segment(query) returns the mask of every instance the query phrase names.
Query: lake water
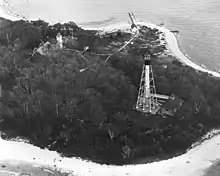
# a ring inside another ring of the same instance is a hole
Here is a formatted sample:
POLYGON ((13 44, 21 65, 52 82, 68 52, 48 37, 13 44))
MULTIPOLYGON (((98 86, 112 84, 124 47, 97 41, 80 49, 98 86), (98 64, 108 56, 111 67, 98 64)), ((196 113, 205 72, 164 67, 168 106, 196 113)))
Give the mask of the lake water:
POLYGON ((71 20, 82 26, 91 27, 102 26, 122 21, 127 22, 129 21, 128 14, 131 10, 135 14, 136 18, 145 21, 151 21, 155 23, 159 23, 163 21, 168 29, 178 30, 180 31, 178 38, 182 51, 188 54, 194 62, 205 65, 210 68, 217 68, 220 70, 220 0, 132 0, 63 0, 9 0, 13 5, 14 10, 28 14, 31 17, 37 17, 54 22, 61 22, 65 20, 71 20))

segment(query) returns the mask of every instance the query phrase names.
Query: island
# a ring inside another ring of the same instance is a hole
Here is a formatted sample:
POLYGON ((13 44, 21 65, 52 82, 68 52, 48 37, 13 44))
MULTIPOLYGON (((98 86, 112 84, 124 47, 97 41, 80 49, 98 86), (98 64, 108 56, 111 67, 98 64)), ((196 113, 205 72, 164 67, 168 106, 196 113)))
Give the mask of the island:
POLYGON ((121 165, 151 162, 174 157, 186 152, 194 143, 202 140, 204 135, 209 131, 220 126, 220 82, 219 77, 193 68, 177 58, 169 51, 164 33, 156 28, 139 23, 139 35, 137 36, 130 30, 122 30, 118 29, 110 31, 90 30, 83 29, 73 22, 51 25, 43 20, 29 21, 22 20, 12 21, 0 18, 0 83, 1 87, 0 92, 1 124, 2 138, 8 140, 20 138, 36 146, 57 152, 66 157, 76 157, 102 164, 121 165), (157 93, 177 97, 177 101, 167 101, 163 104, 158 114, 145 114, 138 111, 133 108, 137 100, 140 83, 142 69, 144 62, 143 57, 146 53, 151 54, 151 61, 157 93), (38 48, 40 43, 51 43, 45 55, 37 54, 32 56, 34 48, 38 48), (63 49, 56 49, 56 34, 60 32, 63 37, 63 49), (132 38, 132 42, 128 43, 132 38))

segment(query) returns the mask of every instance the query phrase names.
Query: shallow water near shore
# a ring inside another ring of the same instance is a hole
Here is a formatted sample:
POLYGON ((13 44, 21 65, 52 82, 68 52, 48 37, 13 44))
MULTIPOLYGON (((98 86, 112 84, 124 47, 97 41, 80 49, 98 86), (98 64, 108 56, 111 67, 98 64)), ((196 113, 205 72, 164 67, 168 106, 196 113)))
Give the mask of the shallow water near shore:
POLYGON ((62 1, 58 0, 54 1, 50 0, 45 1, 41 0, 36 1, 32 0, 9 0, 14 10, 19 12, 23 12, 34 18, 39 18, 54 22, 59 22, 72 20, 84 27, 98 27, 122 21, 126 22, 129 20, 127 14, 130 10, 135 13, 137 19, 147 21, 151 21, 155 23, 165 22, 165 26, 172 30, 178 30, 181 32, 178 36, 179 41, 182 51, 186 53, 197 63, 203 64, 209 68, 218 68, 220 71, 220 52, 219 48, 220 38, 220 33, 219 29, 220 25, 220 20, 218 20, 220 14, 219 10, 220 6, 220 2, 216 0, 186 0, 176 1, 172 0, 168 1, 157 0, 153 1, 146 0, 128 1, 123 0, 117 1, 104 0, 104 1, 97 0, 93 1, 83 0, 73 0, 75 1, 67 0, 62 1))

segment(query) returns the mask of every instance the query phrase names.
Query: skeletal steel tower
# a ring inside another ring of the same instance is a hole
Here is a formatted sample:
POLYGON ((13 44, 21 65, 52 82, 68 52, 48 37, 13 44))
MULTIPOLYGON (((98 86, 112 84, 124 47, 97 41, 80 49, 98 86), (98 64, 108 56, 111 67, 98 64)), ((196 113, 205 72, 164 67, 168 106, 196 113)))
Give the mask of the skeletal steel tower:
POLYGON ((150 62, 150 55, 145 55, 144 58, 144 62, 141 79, 137 102, 136 101, 135 109, 142 112, 147 113, 156 114, 159 109, 160 109, 161 103, 168 99, 170 98, 169 96, 156 94, 156 89, 153 74, 152 66, 150 62))

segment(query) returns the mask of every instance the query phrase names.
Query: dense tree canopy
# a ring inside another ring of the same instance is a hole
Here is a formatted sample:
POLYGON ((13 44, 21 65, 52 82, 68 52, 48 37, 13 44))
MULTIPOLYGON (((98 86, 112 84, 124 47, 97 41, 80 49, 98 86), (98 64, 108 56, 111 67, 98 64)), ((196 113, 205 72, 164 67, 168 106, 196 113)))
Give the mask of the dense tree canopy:
POLYGON ((0 81, 2 93, 0 104, 1 110, 1 119, 5 120, 1 124, 1 130, 5 132, 8 137, 19 136, 29 139, 32 144, 58 151, 66 156, 76 156, 91 159, 101 163, 109 163, 118 164, 136 162, 142 159, 152 157, 166 157, 186 150, 192 143, 196 141, 209 130, 218 126, 220 110, 220 81, 205 73, 197 72, 191 68, 183 65, 171 56, 161 56, 165 51, 166 47, 159 42, 159 32, 145 27, 141 28, 141 34, 135 41, 120 52, 115 51, 131 38, 131 34, 119 32, 117 35, 101 38, 93 31, 85 31, 72 22, 64 24, 50 25, 41 20, 29 22, 24 21, 10 22, 5 22, 4 28, 0 34, 0 81), (174 116, 167 115, 165 119, 160 115, 145 115, 133 109, 137 98, 143 62, 142 53, 151 52, 157 93, 169 95, 173 94, 184 101, 182 107, 175 112, 174 116), (54 39, 58 31, 66 37, 65 50, 50 50, 47 56, 35 55, 32 60, 27 61, 32 48, 40 43, 40 39, 45 41, 54 39), (83 46, 90 46, 92 52, 82 53, 83 46), (17 37, 20 41, 20 47, 14 50, 17 37), (109 54, 114 54, 106 64, 105 60, 109 54))

